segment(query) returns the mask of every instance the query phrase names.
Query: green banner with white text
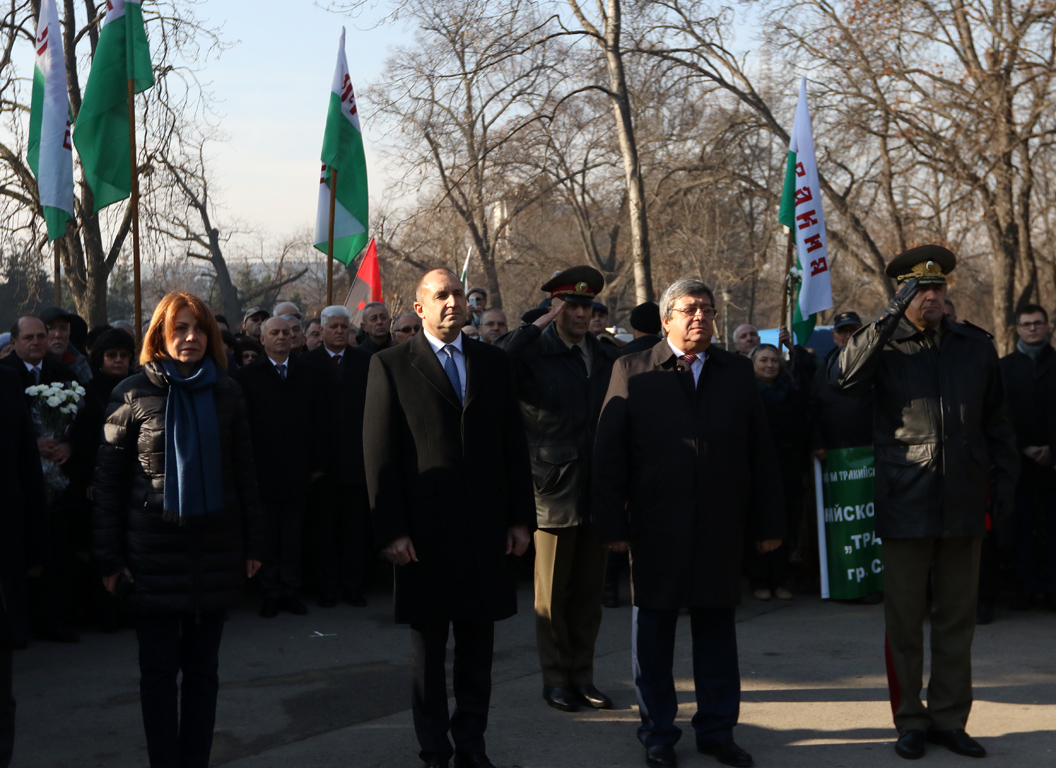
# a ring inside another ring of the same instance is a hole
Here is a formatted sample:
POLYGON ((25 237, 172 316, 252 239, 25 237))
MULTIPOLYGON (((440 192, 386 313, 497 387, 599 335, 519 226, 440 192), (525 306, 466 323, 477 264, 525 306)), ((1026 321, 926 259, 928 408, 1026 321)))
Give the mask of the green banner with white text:
POLYGON ((821 558, 823 598, 847 600, 860 598, 883 589, 882 565, 880 540, 875 534, 874 487, 874 462, 872 446, 841 449, 828 449, 821 469, 819 495, 823 502, 819 507, 819 546, 827 555, 821 558))

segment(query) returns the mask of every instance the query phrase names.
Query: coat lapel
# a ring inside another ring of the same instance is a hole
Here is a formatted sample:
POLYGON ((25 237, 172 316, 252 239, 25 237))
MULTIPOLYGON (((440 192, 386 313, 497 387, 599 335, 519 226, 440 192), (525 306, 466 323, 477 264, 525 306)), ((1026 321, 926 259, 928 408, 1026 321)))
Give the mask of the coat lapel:
POLYGON ((463 335, 462 343, 466 370, 466 384, 465 407, 469 406, 480 386, 480 380, 484 374, 481 368, 481 362, 476 353, 476 345, 482 343, 469 338, 463 335))
MULTIPOLYGON (((423 333, 418 333, 408 343, 411 347, 411 365, 417 371, 436 389, 447 402, 457 409, 463 410, 454 392, 452 385, 431 346, 423 333)), ((467 400, 469 390, 467 381, 467 400)), ((469 364, 467 355, 467 371, 469 364)), ((467 373, 467 379, 472 379, 467 373)))

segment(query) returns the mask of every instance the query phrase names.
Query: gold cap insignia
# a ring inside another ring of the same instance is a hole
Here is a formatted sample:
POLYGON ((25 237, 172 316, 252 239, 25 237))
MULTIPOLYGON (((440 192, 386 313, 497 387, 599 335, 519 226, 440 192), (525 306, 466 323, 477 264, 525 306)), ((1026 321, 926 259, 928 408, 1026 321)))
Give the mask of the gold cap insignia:
POLYGON ((939 282, 946 283, 945 276, 940 265, 936 261, 929 260, 915 264, 909 272, 905 274, 898 275, 897 280, 904 281, 915 278, 922 282, 939 282))
POLYGON ((588 293, 589 289, 588 283, 585 281, 581 281, 575 284, 575 292, 581 294, 588 293))

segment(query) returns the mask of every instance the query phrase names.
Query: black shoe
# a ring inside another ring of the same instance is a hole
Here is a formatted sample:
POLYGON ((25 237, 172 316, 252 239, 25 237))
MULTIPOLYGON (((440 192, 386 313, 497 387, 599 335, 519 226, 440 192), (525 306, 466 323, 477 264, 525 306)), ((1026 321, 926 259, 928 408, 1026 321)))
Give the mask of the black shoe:
POLYGON ((735 743, 732 738, 717 744, 698 743, 698 752, 713 756, 722 764, 739 768, 749 768, 755 764, 751 755, 735 743))
POLYGON ((456 754, 454 758, 454 768, 496 768, 484 752, 476 753, 456 754))
POLYGON ((347 591, 343 592, 343 600, 350 605, 356 607, 364 607, 367 605, 367 601, 363 595, 347 591))
POLYGON ((569 688, 575 696, 583 703, 596 709, 613 709, 613 702, 608 696, 602 693, 593 685, 586 685, 578 686, 574 685, 569 688))
POLYGON ((1044 602, 1045 607, 1051 611, 1056 611, 1056 593, 1049 593, 1045 595, 1044 602))
POLYGON ((883 600, 883 592, 878 591, 869 594, 861 598, 861 604, 873 605, 881 603, 883 600))
POLYGON ((612 586, 606 585, 604 589, 602 603, 604 607, 614 608, 619 606, 619 590, 618 586, 612 586))
POLYGON ((918 759, 924 755, 926 736, 924 731, 917 729, 910 729, 900 734, 895 746, 895 750, 897 755, 905 759, 918 759))
POLYGON ((449 762, 447 759, 433 758, 425 762, 425 768, 449 768, 449 762))
POLYGON ((259 614, 261 618, 269 619, 277 616, 279 611, 278 602, 276 599, 270 598, 265 598, 259 611, 259 614))
POLYGON ((672 768, 677 765, 677 757, 672 745, 658 745, 646 748, 646 765, 652 768, 672 768))
POLYGON ((1010 601, 1010 608, 1013 610, 1028 610, 1034 605, 1034 594, 1017 593, 1010 601))
POLYGON ((289 596, 279 600, 279 607, 292 615, 306 615, 309 611, 298 598, 294 596, 289 596))
POLYGON ((993 623, 995 616, 995 611, 993 603, 979 603, 977 607, 977 614, 976 625, 987 625, 993 623))
POLYGON ((336 598, 331 595, 324 595, 319 598, 318 602, 318 606, 322 608, 332 608, 336 606, 336 598))
POLYGON ((927 741, 939 745, 944 746, 956 754, 976 758, 981 758, 987 755, 985 748, 972 738, 962 729, 957 729, 942 731, 932 729, 927 732, 927 741))
POLYGON ((569 689, 564 687, 543 687, 543 697, 550 706, 559 710, 569 712, 578 711, 575 694, 569 689))

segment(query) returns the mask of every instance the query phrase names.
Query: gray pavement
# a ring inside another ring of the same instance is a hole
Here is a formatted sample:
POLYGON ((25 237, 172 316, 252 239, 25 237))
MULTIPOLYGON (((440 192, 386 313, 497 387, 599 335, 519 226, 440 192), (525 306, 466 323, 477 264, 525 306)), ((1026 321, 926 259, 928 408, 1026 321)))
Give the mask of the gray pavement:
MULTIPOLYGON (((420 766, 409 711, 409 642, 406 628, 393 625, 390 599, 376 593, 367 608, 312 609, 309 616, 258 619, 253 601, 231 615, 221 650, 221 688, 212 764, 236 768, 276 768, 290 766, 380 768, 420 766)), ((738 611, 738 633, 744 694, 737 741, 754 754, 758 766, 904 766, 892 751, 893 735, 884 673, 882 607, 830 603, 802 594, 793 603, 747 601, 738 611)), ((15 687, 19 704, 15 768, 73 767, 142 768, 148 765, 139 712, 135 636, 126 630, 112 637, 88 632, 78 646, 37 643, 15 655, 15 687)), ((500 768, 644 766, 644 753, 634 736, 638 718, 630 668, 630 607, 606 610, 597 649, 596 684, 617 702, 614 711, 562 714, 543 704, 534 640, 531 587, 524 585, 519 594, 521 613, 497 626, 488 753, 500 768)), ((1056 766, 1056 613, 1035 610, 1023 613, 999 611, 997 623, 977 629, 974 657, 976 700, 968 730, 990 750, 989 766, 1056 766)), ((688 619, 679 623, 676 670, 685 737, 677 748, 681 766, 716 766, 714 759, 695 753, 688 721, 693 711, 688 619)), ((969 760, 932 746, 924 759, 929 766, 964 765, 969 760)))

